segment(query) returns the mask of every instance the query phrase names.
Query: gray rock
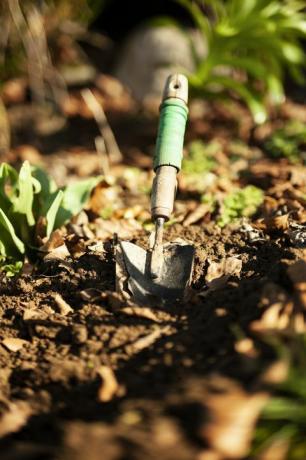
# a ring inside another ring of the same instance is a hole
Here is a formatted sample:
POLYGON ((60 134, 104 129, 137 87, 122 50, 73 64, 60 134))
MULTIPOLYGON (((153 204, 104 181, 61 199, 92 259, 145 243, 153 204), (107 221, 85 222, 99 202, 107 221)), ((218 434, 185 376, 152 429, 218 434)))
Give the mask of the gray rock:
POLYGON ((207 49, 203 40, 198 31, 191 29, 184 31, 174 26, 169 25, 156 27, 148 26, 137 29, 127 40, 121 52, 115 71, 115 76, 124 84, 130 88, 134 97, 139 101, 144 103, 156 99, 160 100, 162 92, 166 79, 170 73, 177 72, 191 72, 195 70, 195 65, 192 50, 192 45, 196 48, 197 54, 204 57, 207 53, 207 49))

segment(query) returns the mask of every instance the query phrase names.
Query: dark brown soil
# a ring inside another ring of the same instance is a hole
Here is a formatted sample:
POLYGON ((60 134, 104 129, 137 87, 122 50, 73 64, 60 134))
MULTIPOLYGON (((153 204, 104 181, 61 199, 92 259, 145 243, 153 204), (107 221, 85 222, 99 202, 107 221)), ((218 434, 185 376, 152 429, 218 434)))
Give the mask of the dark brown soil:
MULTIPOLYGON (((292 118, 305 123, 305 107, 288 101, 263 127, 255 127, 247 110, 238 103, 202 103, 200 114, 191 107, 186 141, 201 140, 206 147, 211 140, 219 143, 215 166, 208 174, 207 189, 198 189, 180 175, 179 194, 173 218, 178 222, 165 230, 165 242, 180 238, 195 245, 195 261, 188 301, 163 307, 131 306, 116 291, 114 234, 147 248, 148 232, 142 230, 150 220, 148 191, 152 183, 150 172, 157 128, 157 114, 147 113, 135 105, 128 94, 108 96, 101 86, 99 95, 124 157, 123 164, 111 165, 112 181, 103 183, 94 194, 83 234, 76 223, 61 233, 71 254, 84 253, 64 260, 45 258, 36 265, 31 275, 23 275, 12 280, 0 278, 0 460, 219 460, 247 458, 258 410, 250 427, 251 435, 238 456, 231 449, 231 441, 220 447, 217 429, 224 429, 225 423, 211 408, 215 397, 233 388, 243 395, 240 408, 249 407, 249 397, 263 391, 273 393, 264 375, 277 358, 264 333, 256 333, 251 324, 277 303, 292 308, 285 319, 294 322, 296 310, 306 334, 304 274, 294 280, 287 269, 299 259, 305 269, 305 250, 296 248, 290 236, 291 223, 305 245, 305 166, 290 164, 287 159, 269 158, 263 147, 265 137, 292 118), (221 230, 215 222, 223 199, 237 187, 251 184, 260 187, 266 198, 255 216, 245 222, 260 236, 253 239, 241 224, 232 224, 221 230), (237 259, 242 266, 235 275, 222 275, 216 284, 210 285, 207 276, 209 269, 228 258, 237 259), (186 221, 203 203, 203 192, 216 198, 218 209, 206 211, 189 226, 186 221), (124 174, 130 166, 138 168, 139 176, 126 179, 124 174), (236 343, 246 338, 251 349, 238 349, 236 343), (94 252, 87 248, 99 241, 104 251, 94 252), (111 217, 103 217, 102 212, 115 203, 111 217), (213 436, 206 428, 216 422, 213 436), (106 378, 105 370, 115 374, 106 378), (120 236, 120 231, 126 231, 129 236, 120 236), (135 205, 142 209, 135 214, 135 205)), ((3 159, 16 166, 25 160, 43 166, 61 186, 71 179, 101 174, 101 158, 95 153, 94 140, 99 131, 78 91, 73 91, 66 111, 67 121, 62 130, 39 131, 28 103, 10 108, 13 148, 3 159)), ((231 426, 238 410, 231 399, 224 408, 224 415, 233 414, 226 424, 231 426)), ((278 318, 274 318, 270 339, 278 334, 286 341, 288 332, 278 327, 278 318)), ((242 421, 247 424, 252 416, 251 410, 242 421)))
MULTIPOLYGON (((260 303, 267 286, 277 285, 287 292, 291 290, 286 269, 298 256, 285 239, 269 239, 251 244, 238 227, 221 231, 212 226, 192 226, 185 228, 177 224, 167 229, 166 240, 180 237, 193 242, 197 246, 193 280, 194 293, 186 304, 155 312, 155 319, 147 319, 137 312, 127 314, 114 295, 115 283, 114 249, 111 242, 105 243, 105 251, 100 255, 90 252, 75 260, 43 262, 32 277, 23 275, 18 280, 2 282, 0 302, 0 342, 9 337, 25 339, 26 343, 18 352, 9 351, 4 345, 0 345, 0 372, 1 412, 15 411, 16 432, 3 436, 0 443, 1 460, 110 460, 114 459, 153 460, 182 460, 201 459, 207 445, 201 431, 207 418, 206 402, 211 390, 207 376, 213 373, 237 378, 248 391, 256 389, 258 378, 273 357, 265 344, 258 343, 259 356, 250 358, 235 351, 234 344, 237 339, 237 329, 247 330, 249 323, 261 316, 260 303), (237 255, 242 261, 241 277, 231 277, 222 289, 206 291, 205 276, 208 260, 216 261, 226 256, 237 255), (102 403, 97 400, 101 380, 96 371, 101 365, 112 366, 120 386, 119 394, 109 402, 102 403), (55 294, 60 295, 74 311, 66 316, 60 313, 55 294), (149 347, 141 349, 139 340, 156 331, 156 340, 149 347), (16 417, 25 417, 26 421, 19 426, 16 417)), ((145 234, 138 240, 145 241, 145 234)))

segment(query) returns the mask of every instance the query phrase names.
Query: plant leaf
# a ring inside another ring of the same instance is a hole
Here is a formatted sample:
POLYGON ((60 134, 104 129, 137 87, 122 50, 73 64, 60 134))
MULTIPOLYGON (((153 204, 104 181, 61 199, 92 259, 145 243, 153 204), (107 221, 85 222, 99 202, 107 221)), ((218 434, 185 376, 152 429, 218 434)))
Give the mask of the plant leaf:
POLYGON ((46 230, 46 236, 49 238, 53 230, 55 223, 56 217, 64 196, 64 193, 61 189, 57 194, 48 211, 46 214, 46 221, 47 225, 46 230))
POLYGON ((12 213, 20 214, 26 216, 26 219, 29 226, 33 226, 35 223, 35 221, 32 210, 34 195, 34 193, 38 193, 41 189, 40 184, 37 180, 33 180, 31 173, 31 168, 29 162, 25 161, 22 166, 19 173, 18 182, 18 196, 13 197, 12 200, 13 205, 12 209, 12 213))
POLYGON ((2 255, 9 256, 13 256, 16 248, 21 254, 24 254, 25 248, 24 244, 18 237, 15 232, 14 228, 12 224, 1 208, 0 210, 0 225, 2 228, 0 235, 0 239, 2 243, 0 247, 0 251, 2 252, 2 255))
POLYGON ((6 187, 10 185, 11 189, 12 194, 16 186, 18 179, 18 173, 13 167, 6 163, 1 163, 0 168, 0 207, 4 212, 8 212, 8 211, 12 204, 11 198, 7 192, 6 187))
POLYGON ((54 228, 57 228, 65 224, 72 217, 76 215, 81 211, 88 200, 93 189, 101 180, 101 176, 87 179, 70 184, 63 190, 64 195, 63 196, 61 205, 56 216, 54 228))

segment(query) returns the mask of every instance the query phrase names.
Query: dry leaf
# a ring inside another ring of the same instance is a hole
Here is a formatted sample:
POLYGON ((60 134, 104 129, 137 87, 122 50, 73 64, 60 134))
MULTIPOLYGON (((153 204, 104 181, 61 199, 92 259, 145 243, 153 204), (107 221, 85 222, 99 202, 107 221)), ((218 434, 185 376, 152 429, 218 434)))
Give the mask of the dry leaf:
POLYGON ((102 299, 102 291, 99 290, 94 288, 89 288, 84 290, 83 290, 79 293, 82 299, 88 302, 93 302, 97 300, 102 299))
POLYGON ((170 333, 170 329, 167 325, 166 327, 154 330, 154 331, 147 335, 138 339, 130 345, 127 345, 125 348, 127 354, 132 354, 137 353, 141 351, 146 348, 150 347, 153 344, 164 334, 170 333))
POLYGON ((245 355, 251 357, 255 357, 259 354, 255 348, 253 340, 249 338, 244 338, 240 340, 239 340, 235 343, 234 347, 237 352, 245 355))
POLYGON ((13 338, 6 338, 2 340, 2 344, 10 351, 16 352, 20 350, 23 346, 29 343, 28 341, 19 338, 15 338, 11 337, 13 338))
POLYGON ((114 397, 119 396, 123 396, 124 392, 124 387, 120 386, 112 369, 108 366, 102 365, 97 370, 98 375, 101 377, 102 381, 101 385, 98 391, 98 400, 101 402, 107 402, 111 401, 114 397))
POLYGON ((64 238, 63 231, 60 229, 56 229, 56 230, 52 232, 49 238, 40 249, 45 252, 51 252, 55 250, 55 249, 64 245, 64 238))
POLYGON ((274 329, 277 330, 283 330, 289 327, 292 315, 293 307, 292 303, 290 302, 286 304, 280 303, 275 303, 269 306, 260 319, 252 322, 250 326, 251 330, 258 332, 270 331, 274 329))
POLYGON ((270 442, 268 444, 264 449, 256 458, 258 459, 256 460, 287 460, 288 458, 288 452, 290 445, 290 439, 277 437, 278 438, 274 439, 270 442))
POLYGON ((306 261, 300 259, 293 264, 288 267, 287 272, 290 279, 293 284, 295 291, 295 299, 298 306, 304 311, 306 310, 306 261))
POLYGON ((281 383, 287 378, 288 374, 288 368, 289 370, 288 362, 283 360, 280 360, 273 363, 265 370, 260 379, 262 383, 269 384, 279 384, 281 383))
POLYGON ((134 306, 129 306, 119 309, 120 313, 123 313, 131 316, 135 316, 143 318, 159 323, 165 321, 173 321, 173 317, 167 313, 165 312, 161 312, 158 310, 155 311, 148 307, 140 307, 136 305, 134 306))
POLYGON ((124 220, 125 219, 117 220, 113 219, 109 220, 97 219, 95 221, 96 231, 96 235, 98 239, 104 240, 108 238, 112 238, 115 233, 117 234, 119 238, 123 239, 127 239, 131 238, 137 234, 137 232, 141 231, 142 227, 140 223, 134 219, 124 220))
POLYGON ((21 401, 17 401, 19 402, 10 403, 6 412, 1 416, 0 421, 0 437, 6 436, 10 433, 13 433, 18 431, 24 426, 31 415, 31 409, 28 403, 21 401))
POLYGON ((62 297, 59 293, 55 293, 53 296, 53 297, 58 308, 60 313, 65 316, 70 313, 74 311, 71 307, 62 297))
POLYGON ((264 220, 264 222, 266 226, 266 230, 268 231, 281 230, 283 231, 288 229, 289 227, 289 214, 283 214, 285 215, 271 217, 264 220))
POLYGON ((70 256, 70 252, 69 252, 67 247, 66 244, 64 244, 58 247, 57 247, 47 254, 46 255, 44 258, 45 262, 47 260, 60 260, 58 259, 64 260, 65 258, 70 256))
POLYGON ((239 277, 241 272, 242 266, 242 261, 236 257, 229 257, 217 262, 210 262, 207 271, 205 278, 206 283, 209 288, 214 289, 218 289, 225 285, 230 276, 235 276, 239 277))
POLYGON ((225 457, 231 459, 239 459, 244 457, 249 451, 250 445, 253 435, 253 430, 259 415, 268 398, 268 394, 263 392, 254 393, 252 394, 248 393, 235 383, 226 379, 221 380, 222 386, 215 392, 210 394, 205 402, 210 412, 210 419, 203 429, 202 433, 209 443, 209 445, 219 452, 225 457))
POLYGON ((183 226, 186 227, 193 224, 198 222, 204 218, 206 214, 210 212, 211 210, 211 205, 207 203, 204 203, 199 205, 196 209, 189 214, 183 222, 183 226))

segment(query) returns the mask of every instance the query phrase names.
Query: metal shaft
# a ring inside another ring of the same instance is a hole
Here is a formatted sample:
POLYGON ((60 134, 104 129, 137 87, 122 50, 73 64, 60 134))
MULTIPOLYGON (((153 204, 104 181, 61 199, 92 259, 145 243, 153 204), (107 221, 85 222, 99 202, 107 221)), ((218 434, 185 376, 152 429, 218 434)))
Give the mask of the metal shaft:
POLYGON ((162 217, 158 217, 155 222, 155 240, 154 245, 151 256, 151 265, 150 269, 152 278, 158 278, 161 271, 163 260, 163 248, 162 244, 163 238, 163 230, 165 219, 162 217))

